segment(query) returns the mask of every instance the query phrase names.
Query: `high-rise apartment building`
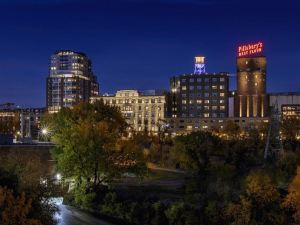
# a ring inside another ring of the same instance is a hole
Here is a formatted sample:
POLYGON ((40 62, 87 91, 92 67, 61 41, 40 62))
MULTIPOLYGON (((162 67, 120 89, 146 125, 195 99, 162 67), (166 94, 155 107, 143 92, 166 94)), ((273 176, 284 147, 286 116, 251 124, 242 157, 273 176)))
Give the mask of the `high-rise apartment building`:
POLYGON ((238 50, 237 67, 237 91, 235 97, 235 117, 246 117, 250 118, 261 117, 267 117, 268 107, 268 99, 266 89, 266 70, 267 62, 266 57, 259 55, 262 51, 262 43, 259 43, 240 46, 238 50))
POLYGON ((90 97, 99 95, 99 87, 96 76, 93 74, 92 69, 91 60, 83 53, 66 50, 62 50, 54 53, 51 57, 49 69, 49 75, 47 79, 47 100, 46 98, 48 112, 52 113, 58 111, 64 107, 71 107, 81 102, 88 102, 90 97))
POLYGON ((175 117, 184 118, 223 118, 228 116, 228 105, 229 73, 206 73, 205 70, 204 57, 195 57, 195 72, 192 74, 185 74, 173 77, 170 80, 170 85, 171 93, 168 99, 168 117, 177 118, 175 117))

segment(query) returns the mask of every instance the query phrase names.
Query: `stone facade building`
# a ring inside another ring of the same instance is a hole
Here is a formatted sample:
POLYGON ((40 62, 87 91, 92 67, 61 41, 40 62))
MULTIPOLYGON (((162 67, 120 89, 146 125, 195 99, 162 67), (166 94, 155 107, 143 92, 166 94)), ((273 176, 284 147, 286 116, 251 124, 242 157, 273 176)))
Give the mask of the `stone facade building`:
POLYGON ((165 106, 166 100, 165 95, 151 92, 139 92, 136 90, 120 90, 114 95, 105 95, 91 98, 92 103, 98 100, 102 99, 104 102, 106 104, 118 107, 126 120, 130 126, 134 131, 140 131, 156 133, 159 131, 160 124, 164 122, 165 116, 165 106))

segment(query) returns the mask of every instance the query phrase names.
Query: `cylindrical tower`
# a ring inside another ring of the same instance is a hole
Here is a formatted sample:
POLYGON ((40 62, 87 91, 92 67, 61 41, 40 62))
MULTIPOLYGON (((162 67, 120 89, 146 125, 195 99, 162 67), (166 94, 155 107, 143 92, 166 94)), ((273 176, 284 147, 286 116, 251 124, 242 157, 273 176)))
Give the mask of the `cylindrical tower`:
POLYGON ((266 88, 266 63, 267 65, 266 57, 262 56, 255 57, 247 57, 237 58, 237 92, 235 102, 235 117, 267 117, 267 112, 268 106, 266 88))

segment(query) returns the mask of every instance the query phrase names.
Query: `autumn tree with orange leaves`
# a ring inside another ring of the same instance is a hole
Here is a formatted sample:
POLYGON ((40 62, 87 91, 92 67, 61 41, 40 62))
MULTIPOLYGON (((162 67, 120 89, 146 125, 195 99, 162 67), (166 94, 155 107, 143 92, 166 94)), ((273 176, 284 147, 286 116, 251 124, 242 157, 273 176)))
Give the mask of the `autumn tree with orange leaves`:
POLYGON ((3 225, 42 225, 42 223, 38 220, 30 217, 30 213, 32 209, 32 201, 33 200, 26 198, 25 193, 20 194, 20 195, 15 197, 12 190, 6 188, 0 187, 0 224, 3 225))

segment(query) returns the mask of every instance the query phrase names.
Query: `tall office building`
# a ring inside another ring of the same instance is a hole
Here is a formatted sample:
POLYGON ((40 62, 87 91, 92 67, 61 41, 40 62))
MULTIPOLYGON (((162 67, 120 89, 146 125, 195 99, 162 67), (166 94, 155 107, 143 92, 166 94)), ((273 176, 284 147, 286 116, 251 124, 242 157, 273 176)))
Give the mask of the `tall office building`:
POLYGON ((47 97, 46 101, 48 112, 52 113, 57 112, 64 107, 71 107, 81 102, 88 102, 90 97, 99 95, 99 87, 96 76, 93 74, 92 69, 91 61, 84 53, 76 52, 68 50, 62 50, 54 53, 51 57, 49 72, 49 75, 47 79, 47 97))
POLYGON ((201 57, 195 57, 195 70, 193 74, 185 74, 173 77, 170 80, 170 85, 171 93, 168 97, 168 117, 191 118, 223 118, 228 116, 228 94, 229 82, 228 73, 206 73, 205 70, 204 57, 200 56, 201 57))
POLYGON ((266 68, 267 62, 266 57, 261 55, 262 51, 263 44, 259 42, 255 44, 242 45, 238 48, 237 67, 237 90, 235 98, 235 117, 244 117, 249 118, 266 117, 268 110, 268 99, 266 91, 266 68))

